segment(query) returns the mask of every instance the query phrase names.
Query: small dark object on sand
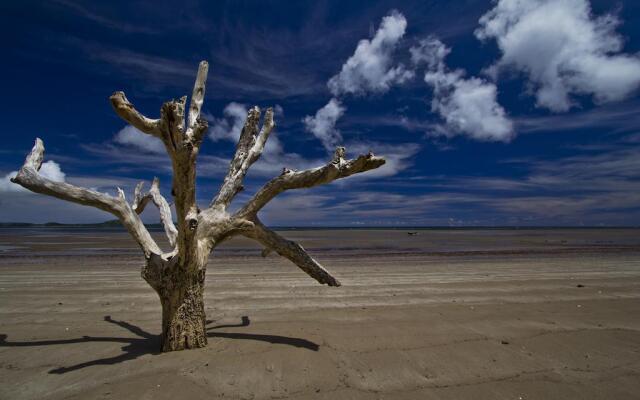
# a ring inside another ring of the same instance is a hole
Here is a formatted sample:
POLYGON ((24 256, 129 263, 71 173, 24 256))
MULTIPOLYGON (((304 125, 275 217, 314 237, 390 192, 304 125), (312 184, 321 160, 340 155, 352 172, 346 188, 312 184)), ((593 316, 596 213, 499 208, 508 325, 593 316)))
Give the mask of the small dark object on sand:
POLYGON ((503 340, 502 339, 501 344, 506 345, 510 344, 510 342, 506 340, 503 340))
POLYGON ((414 236, 420 234, 417 232, 408 232, 406 233, 410 236, 414 236))
POLYGON ((577 288, 581 288, 586 287, 582 284, 577 284, 576 286, 577 288))

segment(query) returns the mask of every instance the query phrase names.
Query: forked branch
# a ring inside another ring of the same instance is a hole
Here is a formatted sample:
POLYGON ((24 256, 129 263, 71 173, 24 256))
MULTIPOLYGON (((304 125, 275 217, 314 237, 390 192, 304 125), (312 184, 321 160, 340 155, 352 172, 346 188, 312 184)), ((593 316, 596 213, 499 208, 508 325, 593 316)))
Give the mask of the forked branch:
POLYGON ((254 223, 254 228, 241 232, 246 236, 260 242, 265 248, 262 255, 267 255, 270 251, 274 251, 291 261, 309 275, 321 283, 331 286, 340 286, 340 282, 315 260, 298 244, 282 237, 265 227, 259 220, 257 216, 258 211, 276 196, 286 190, 312 187, 380 167, 385 163, 384 158, 374 156, 373 154, 361 155, 355 159, 344 160, 345 151, 344 147, 337 147, 333 159, 325 166, 302 171, 283 170, 282 174, 267 183, 233 216, 237 218, 246 218, 254 223))
POLYGON ((258 127, 260 120, 260 111, 258 107, 254 107, 249 111, 237 145, 236 152, 230 164, 229 169, 222 186, 217 196, 211 203, 211 207, 224 209, 243 188, 242 184, 249 167, 259 159, 268 138, 275 126, 272 108, 268 108, 265 114, 263 126, 258 134, 258 127))
POLYGON ((334 157, 329 163, 324 166, 302 171, 296 171, 284 169, 281 175, 273 179, 263 186, 235 215, 243 217, 249 217, 255 214, 277 195, 287 190, 293 189, 308 188, 315 186, 332 182, 332 181, 377 168, 385 164, 385 159, 381 157, 376 157, 371 153, 359 156, 355 159, 347 160, 344 159, 345 153, 345 147, 338 147, 335 152, 334 157))
POLYGON ((145 117, 133 107, 122 92, 116 92, 109 98, 117 114, 129 123, 143 132, 161 138, 172 162, 173 176, 171 192, 174 200, 177 223, 177 229, 173 224, 168 206, 162 202, 162 196, 152 188, 149 199, 154 201, 160 209, 164 227, 171 244, 176 243, 180 252, 181 259, 190 258, 189 253, 193 251, 193 239, 198 222, 199 211, 196 202, 195 194, 196 174, 196 160, 202 140, 208 126, 207 121, 200 117, 205 91, 209 64, 203 60, 199 65, 190 103, 187 111, 187 97, 185 96, 164 103, 160 110, 160 118, 156 120, 145 117))
POLYGON ((37 138, 34 146, 17 175, 11 181, 20 185, 33 192, 44 194, 68 201, 87 206, 91 206, 108 212, 116 216, 139 244, 148 259, 152 254, 163 254, 138 216, 126 201, 123 194, 117 197, 62 182, 56 182, 48 179, 38 174, 44 157, 44 146, 42 140, 37 138))
POLYGON ((120 117, 139 130, 147 134, 161 138, 160 123, 160 119, 151 119, 143 115, 138 111, 135 108, 131 102, 130 104, 123 91, 119 91, 110 96, 110 101, 115 111, 120 117))
POLYGON ((207 122, 199 117, 204 98, 209 64, 205 61, 200 62, 190 104, 188 126, 185 126, 185 116, 186 96, 164 103, 161 109, 161 119, 153 119, 146 117, 135 108, 122 91, 117 91, 110 97, 110 101, 116 113, 124 120, 142 132, 160 138, 170 150, 176 149, 184 143, 199 144, 207 128, 207 122))
POLYGON ((159 210, 161 222, 164 228, 167 237, 171 246, 175 248, 178 232, 173 221, 170 205, 167 201, 161 194, 159 188, 159 178, 154 178, 150 190, 144 195, 141 193, 145 182, 141 182, 136 186, 134 200, 132 206, 133 210, 138 214, 142 213, 149 202, 153 202, 159 210))

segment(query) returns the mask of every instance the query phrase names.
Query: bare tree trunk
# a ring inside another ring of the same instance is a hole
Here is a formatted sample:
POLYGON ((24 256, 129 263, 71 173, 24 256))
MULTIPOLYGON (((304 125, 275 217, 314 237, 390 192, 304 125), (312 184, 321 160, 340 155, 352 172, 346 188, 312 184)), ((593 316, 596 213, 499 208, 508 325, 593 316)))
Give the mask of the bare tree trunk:
POLYGON ((164 261, 158 258, 149 260, 143 271, 142 276, 152 287, 158 293, 162 308, 162 320, 161 351, 164 352, 205 347, 207 343, 206 330, 206 319, 203 298, 206 266, 195 265, 187 266, 178 264, 174 260, 164 261))
POLYGON ((166 289, 161 297, 162 311, 162 327, 161 348, 163 352, 197 348, 206 347, 207 341, 205 323, 205 314, 203 297, 204 287, 204 273, 200 276, 183 276, 180 280, 171 283, 173 287, 166 289))

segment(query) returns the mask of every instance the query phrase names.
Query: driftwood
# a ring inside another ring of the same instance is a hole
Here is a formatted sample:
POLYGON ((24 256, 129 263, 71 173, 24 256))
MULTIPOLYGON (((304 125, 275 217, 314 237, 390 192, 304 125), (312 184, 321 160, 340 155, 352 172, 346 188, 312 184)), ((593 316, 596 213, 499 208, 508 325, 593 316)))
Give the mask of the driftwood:
POLYGON ((321 284, 340 287, 340 282, 298 244, 282 237, 262 224, 257 213, 277 195, 287 190, 312 187, 380 167, 386 160, 370 153, 350 160, 345 159, 345 148, 337 148, 334 157, 324 166, 302 171, 283 170, 282 174, 269 181, 237 212, 231 214, 226 210, 234 198, 243 188, 243 180, 248 170, 259 158, 270 135, 275 127, 272 108, 267 109, 260 128, 261 111, 257 106, 249 110, 236 150, 221 188, 208 207, 201 210, 196 203, 196 160, 208 124, 200 115, 205 92, 208 62, 200 63, 188 111, 185 111, 187 96, 164 103, 160 109, 160 119, 151 119, 139 113, 122 92, 116 92, 109 98, 114 109, 121 118, 144 133, 162 139, 173 168, 172 195, 176 213, 176 227, 168 201, 161 195, 157 178, 153 182, 149 191, 143 194, 143 182, 137 186, 131 204, 126 200, 124 192, 118 188, 118 196, 113 196, 66 183, 54 182, 38 174, 44 155, 44 144, 39 138, 13 181, 32 191, 80 204, 95 207, 115 215, 140 246, 146 261, 142 269, 142 276, 159 295, 162 306, 162 352, 206 346, 205 319, 203 296, 206 267, 209 255, 217 245, 236 235, 242 235, 255 240, 264 246, 263 256, 273 251, 288 259, 321 284), (150 202, 159 208, 162 223, 172 249, 164 253, 151 236, 139 216, 150 202))

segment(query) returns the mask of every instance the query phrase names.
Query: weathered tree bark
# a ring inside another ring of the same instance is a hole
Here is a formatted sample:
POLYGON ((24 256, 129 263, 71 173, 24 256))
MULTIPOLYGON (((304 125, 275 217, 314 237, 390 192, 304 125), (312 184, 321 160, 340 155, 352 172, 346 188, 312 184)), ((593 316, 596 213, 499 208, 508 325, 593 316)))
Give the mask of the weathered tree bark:
POLYGON ((171 351, 204 347, 207 343, 203 295, 208 257, 217 245, 236 235, 243 235, 264 245, 263 256, 273 251, 288 259, 321 284, 340 287, 340 282, 298 244, 282 237, 264 226, 258 217, 258 212, 274 197, 286 190, 312 187, 380 167, 386 160, 371 153, 346 161, 344 147, 337 148, 333 159, 324 166, 303 171, 292 171, 285 168, 281 175, 268 182, 236 213, 230 214, 226 209, 243 187, 243 180, 249 168, 258 160, 275 125, 271 108, 267 109, 260 129, 261 110, 256 106, 249 111, 236 150, 221 188, 207 209, 201 210, 196 203, 196 160, 208 123, 200 117, 209 65, 204 61, 200 63, 188 111, 185 111, 187 96, 164 103, 160 109, 160 119, 151 119, 139 113, 122 92, 116 92, 110 98, 114 110, 123 119, 144 133, 157 137, 163 141, 173 169, 172 192, 177 220, 177 228, 174 222, 169 204, 160 192, 158 178, 154 179, 150 191, 143 195, 143 181, 136 187, 131 205, 126 201, 124 193, 120 188, 116 197, 66 183, 54 182, 40 175, 39 171, 44 157, 44 144, 38 139, 13 181, 34 192, 41 193, 83 205, 92 206, 111 213, 117 217, 142 249, 145 259, 141 275, 158 294, 162 307, 162 322, 161 351, 171 351), (171 249, 164 253, 151 236, 139 216, 151 201, 158 209, 171 249))
POLYGON ((166 261, 159 257, 151 257, 143 269, 142 276, 158 294, 162 308, 162 324, 161 347, 162 351, 171 351, 202 347, 206 346, 207 342, 205 323, 205 316, 203 295, 206 270, 206 265, 187 266, 179 264, 177 256, 166 261))

